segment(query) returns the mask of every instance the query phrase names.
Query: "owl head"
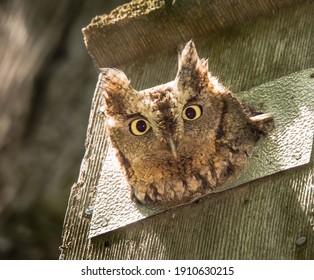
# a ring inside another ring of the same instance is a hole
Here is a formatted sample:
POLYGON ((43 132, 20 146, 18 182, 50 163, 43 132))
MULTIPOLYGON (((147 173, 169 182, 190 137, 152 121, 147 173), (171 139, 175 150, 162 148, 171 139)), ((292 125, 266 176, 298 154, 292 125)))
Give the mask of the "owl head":
POLYGON ((100 81, 103 92, 104 102, 107 119, 107 132, 114 147, 135 198, 140 202, 180 202, 211 190, 222 183, 244 164, 249 151, 257 139, 254 129, 249 125, 242 106, 232 94, 209 73, 207 60, 199 58, 194 44, 191 40, 186 45, 179 56, 178 70, 175 79, 170 82, 149 89, 138 91, 132 88, 128 79, 124 73, 116 69, 108 68, 101 69, 100 81))

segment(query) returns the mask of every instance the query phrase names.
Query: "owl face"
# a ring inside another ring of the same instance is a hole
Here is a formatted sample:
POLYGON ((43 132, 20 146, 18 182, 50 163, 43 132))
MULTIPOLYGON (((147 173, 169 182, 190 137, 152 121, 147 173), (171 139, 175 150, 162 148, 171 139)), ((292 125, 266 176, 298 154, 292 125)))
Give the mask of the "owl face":
POLYGON ((244 145, 244 152, 236 146, 246 127, 245 114, 237 107, 227 91, 215 78, 210 76, 206 60, 198 58, 194 44, 191 40, 183 50, 179 59, 178 71, 174 81, 141 91, 134 90, 124 73, 118 70, 109 68, 101 69, 101 83, 103 90, 107 118, 107 130, 133 194, 139 202, 178 202, 203 193, 214 188, 219 184, 224 182, 245 159, 245 155, 248 144, 256 141, 249 132, 244 145), (225 128, 232 124, 237 135, 232 139, 225 133, 225 128), (229 147, 230 138, 233 142, 233 147, 229 147))

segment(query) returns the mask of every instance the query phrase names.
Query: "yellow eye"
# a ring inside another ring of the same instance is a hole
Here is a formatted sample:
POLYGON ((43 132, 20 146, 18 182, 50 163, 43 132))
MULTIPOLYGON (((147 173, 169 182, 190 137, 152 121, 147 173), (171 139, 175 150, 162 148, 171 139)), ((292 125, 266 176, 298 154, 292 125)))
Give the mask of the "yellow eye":
POLYGON ((149 123, 149 122, 144 119, 135 119, 137 120, 133 120, 130 124, 130 130, 134 135, 139 136, 144 134, 149 131, 150 127, 151 127, 149 123))
POLYGON ((202 109, 201 106, 195 105, 191 105, 189 106, 188 106, 183 110, 182 115, 183 119, 190 121, 192 121, 196 120, 201 117, 202 113, 202 109))

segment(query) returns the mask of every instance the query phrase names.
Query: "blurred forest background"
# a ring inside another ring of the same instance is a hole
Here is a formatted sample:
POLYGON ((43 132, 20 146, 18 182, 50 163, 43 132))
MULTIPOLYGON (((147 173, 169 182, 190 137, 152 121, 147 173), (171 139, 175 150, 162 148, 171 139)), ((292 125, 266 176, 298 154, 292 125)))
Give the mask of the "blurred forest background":
POLYGON ((92 61, 85 48, 81 29, 89 24, 96 15, 106 14, 118 6, 131 1, 121 0, 69 0, 65 1, 35 0, 0 0, 0 259, 58 259, 63 221, 71 186, 76 181, 84 151, 84 143, 91 102, 97 79, 97 73, 92 61))

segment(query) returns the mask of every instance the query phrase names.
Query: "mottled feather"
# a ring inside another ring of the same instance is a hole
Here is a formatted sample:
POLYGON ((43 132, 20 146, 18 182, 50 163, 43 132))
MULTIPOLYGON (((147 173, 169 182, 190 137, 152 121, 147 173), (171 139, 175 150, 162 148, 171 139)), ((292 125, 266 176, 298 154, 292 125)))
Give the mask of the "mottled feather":
POLYGON ((145 90, 137 91, 130 86, 130 82, 121 70, 107 68, 101 69, 101 84, 103 91, 105 109, 108 119, 107 131, 130 186, 132 194, 140 203, 179 203, 209 192, 213 190, 230 178, 236 175, 243 167, 253 148, 263 132, 263 124, 272 118, 269 114, 255 116, 255 112, 241 104, 235 96, 214 77, 208 71, 208 60, 199 58, 194 43, 189 41, 179 56, 178 71, 174 81, 145 90))

